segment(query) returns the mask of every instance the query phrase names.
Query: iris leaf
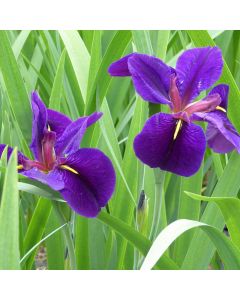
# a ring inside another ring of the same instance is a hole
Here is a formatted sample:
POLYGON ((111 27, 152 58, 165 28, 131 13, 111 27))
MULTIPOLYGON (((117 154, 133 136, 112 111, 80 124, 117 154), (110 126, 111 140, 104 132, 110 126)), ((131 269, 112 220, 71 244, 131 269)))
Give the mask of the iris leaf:
MULTIPOLYGON (((182 269, 207 269, 215 250, 214 246, 209 239, 207 239, 203 232, 198 231, 194 235, 182 265, 182 269)), ((228 163, 225 168, 223 173, 216 185, 212 194, 212 197, 234 197, 237 195, 240 188, 240 182, 239 178, 238 173, 240 166, 240 157, 237 153, 233 153, 230 158, 228 163)), ((222 230, 224 226, 224 219, 220 210, 215 203, 208 203, 208 204, 201 218, 201 222, 206 223, 215 227, 222 230)))
POLYGON ((78 32, 76 31, 61 31, 63 30, 59 31, 59 32, 64 43, 71 61, 77 80, 82 94, 83 100, 85 103, 86 101, 87 85, 87 81, 89 69, 90 57, 87 49, 78 32))
POLYGON ((49 101, 49 108, 59 111, 60 109, 60 102, 62 91, 63 82, 64 74, 64 68, 66 52, 64 49, 59 60, 59 63, 57 68, 56 75, 54 80, 53 85, 51 92, 51 95, 49 101))
POLYGON ((240 269, 240 252, 238 248, 220 231, 214 227, 207 224, 196 221, 189 220, 185 219, 179 219, 166 227, 158 236, 151 247, 145 259, 141 268, 143 270, 147 270, 151 269, 175 239, 179 237, 183 233, 191 229, 199 227, 209 237, 212 242, 216 247, 219 254, 224 263, 225 269, 240 269))
MULTIPOLYGON (((178 214, 177 219, 184 219, 199 220, 200 214, 200 207, 201 203, 192 201, 189 196, 184 193, 185 190, 192 191, 197 193, 201 193, 203 174, 203 165, 196 174, 191 177, 187 178, 183 177, 181 180, 180 191, 179 203, 178 214)), ((177 263, 181 265, 186 254, 191 241, 193 236, 193 232, 186 232, 177 240, 174 246, 174 257, 177 263)))
MULTIPOLYGON (((24 256, 42 239, 48 219, 50 215, 52 208, 51 202, 47 199, 43 198, 40 198, 37 204, 32 217, 25 236, 24 239, 24 256)), ((36 254, 37 248, 34 248, 30 255, 28 255, 27 259, 23 261, 22 267, 27 269, 31 269, 34 262, 34 258, 36 254)))
POLYGON ((7 167, 3 185, 1 200, 0 213, 0 269, 5 270, 16 270, 20 269, 20 262, 19 239, 19 201, 17 186, 18 177, 17 172, 17 150, 15 149, 11 156, 7 167))
MULTIPOLYGON (((229 85, 230 87, 229 96, 229 100, 228 115, 229 117, 232 121, 234 125, 238 130, 239 132, 240 128, 239 118, 240 112, 240 92, 238 87, 230 71, 228 66, 224 60, 224 65, 222 74, 219 83, 224 83, 229 85)), ((196 47, 213 46, 217 45, 214 42, 207 31, 201 30, 189 30, 187 31, 193 42, 196 47)))
POLYGON ((88 105, 85 112, 88 114, 94 111, 96 107, 96 103, 94 100, 94 95, 96 91, 97 85, 99 82, 99 105, 100 105, 107 93, 110 83, 112 79, 110 75, 109 75, 107 71, 109 66, 113 61, 118 59, 121 57, 128 46, 131 40, 132 36, 130 31, 117 31, 110 43, 104 55, 100 65, 94 81, 89 90, 87 97, 87 101, 88 105))
POLYGON ((31 117, 26 118, 26 115, 31 116, 30 104, 26 90, 14 55, 6 32, 4 31, 0 31, 0 66, 10 103, 14 115, 24 135, 28 142, 30 141, 30 133, 29 128, 31 128, 31 117))
MULTIPOLYGON (((145 256, 150 248, 151 246, 151 241, 146 238, 141 234, 135 230, 135 229, 128 225, 124 222, 119 219, 108 214, 102 211, 98 216, 98 219, 106 224, 116 231, 118 233, 127 240, 135 247, 145 256)), ((158 268, 163 269, 178 269, 178 266, 171 259, 164 255, 162 257, 156 265, 158 268)))
POLYGON ((240 224, 239 220, 240 212, 240 199, 233 197, 208 197, 188 192, 185 192, 188 196, 195 200, 202 201, 213 202, 217 204, 220 209, 222 213, 228 229, 228 231, 233 242, 239 249, 240 247, 240 224))

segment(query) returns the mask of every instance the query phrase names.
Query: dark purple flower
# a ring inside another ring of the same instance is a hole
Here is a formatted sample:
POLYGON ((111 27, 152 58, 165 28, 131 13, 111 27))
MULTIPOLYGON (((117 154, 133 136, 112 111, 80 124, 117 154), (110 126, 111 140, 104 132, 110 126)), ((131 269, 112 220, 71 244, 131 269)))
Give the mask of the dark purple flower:
MULTIPOLYGON (((111 162, 107 156, 98 149, 85 148, 79 149, 79 146, 87 128, 98 120, 103 114, 96 112, 89 116, 80 118, 75 121, 71 121, 67 116, 53 110, 47 109, 36 92, 32 92, 32 99, 33 122, 32 129, 32 141, 30 147, 34 156, 34 160, 30 160, 20 152, 18 154, 18 166, 19 172, 23 175, 41 182, 48 185, 54 190, 59 191, 71 208, 79 214, 88 217, 94 217, 99 213, 100 209, 106 205, 113 193, 115 186, 115 173, 111 162)), ((0 144, 0 155, 7 145, 0 144)), ((8 158, 11 154, 13 148, 8 148, 8 158)))
POLYGON ((145 100, 153 103, 162 104, 168 104, 172 114, 158 113, 150 117, 147 121, 142 130, 136 137, 134 141, 134 149, 137 156, 142 162, 153 168, 159 167, 164 170, 170 171, 179 175, 186 176, 191 176, 199 169, 204 155, 207 141, 210 148, 219 153, 225 153, 235 149, 240 153, 240 137, 226 115, 229 89, 227 85, 221 84, 213 88, 207 96, 200 101, 192 102, 203 91, 210 88, 219 78, 222 72, 223 64, 221 50, 217 47, 194 48, 186 51, 179 58, 175 69, 171 68, 159 59, 155 57, 137 53, 133 53, 111 64, 109 71, 110 75, 115 76, 131 76, 137 93, 145 100), (204 121, 208 122, 206 136, 199 125, 193 124, 193 121, 204 121))

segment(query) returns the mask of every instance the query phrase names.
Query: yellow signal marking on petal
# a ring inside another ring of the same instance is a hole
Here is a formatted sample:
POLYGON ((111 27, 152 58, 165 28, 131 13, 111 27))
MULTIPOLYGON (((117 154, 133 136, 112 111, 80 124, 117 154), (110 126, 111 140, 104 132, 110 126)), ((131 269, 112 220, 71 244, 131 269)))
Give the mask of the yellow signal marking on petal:
POLYGON ((75 170, 72 168, 66 165, 61 165, 60 168, 67 170, 75 174, 79 175, 79 173, 75 170))
POLYGON ((217 106, 216 109, 219 110, 224 111, 222 112, 226 113, 226 110, 223 108, 219 106, 217 106))
POLYGON ((23 165, 18 165, 17 168, 17 170, 19 170, 23 169, 23 165))
POLYGON ((49 125, 47 127, 48 131, 51 131, 51 129, 49 125))
POLYGON ((182 120, 178 120, 177 123, 176 128, 174 134, 173 140, 175 140, 177 137, 182 125, 183 121, 182 120))

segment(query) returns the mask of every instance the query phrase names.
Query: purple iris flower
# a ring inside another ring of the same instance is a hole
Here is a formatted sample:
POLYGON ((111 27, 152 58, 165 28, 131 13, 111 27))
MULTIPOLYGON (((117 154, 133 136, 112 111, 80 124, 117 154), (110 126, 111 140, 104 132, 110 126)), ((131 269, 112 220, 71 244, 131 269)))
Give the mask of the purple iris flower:
MULTIPOLYGON (((79 149, 80 143, 87 128, 98 120, 103 115, 97 111, 89 116, 79 118, 75 121, 71 121, 67 116, 56 111, 47 108, 38 96, 37 92, 32 92, 32 110, 33 114, 32 133, 32 141, 30 147, 34 156, 34 160, 30 160, 18 151, 18 169, 21 174, 32 179, 37 180, 49 186, 54 190, 59 191, 70 207, 79 214, 88 217, 94 217, 99 213, 100 209, 106 205, 113 193, 116 179, 114 170, 110 159, 98 149, 88 148, 79 149)), ((0 155, 7 145, 0 144, 0 155)), ((13 149, 8 147, 8 159, 13 149)))
POLYGON ((162 113, 158 113, 150 117, 146 122, 142 130, 136 137, 134 141, 134 149, 137 157, 144 163, 153 168, 159 168, 184 176, 191 176, 199 169, 203 158, 207 142, 209 147, 218 153, 225 153, 236 149, 240 153, 240 137, 226 115, 229 89, 227 85, 221 84, 214 87, 206 97, 200 101, 192 102, 201 92, 210 88, 219 78, 222 72, 223 64, 221 50, 217 47, 205 47, 192 49, 185 51, 178 59, 175 69, 168 66, 162 61, 155 57, 137 53, 130 54, 111 64, 109 71, 110 75, 115 76, 131 76, 135 88, 137 92, 144 100, 158 104, 168 104, 171 114, 162 113), (193 123, 193 121, 205 121, 209 123, 205 134, 200 126, 193 123))

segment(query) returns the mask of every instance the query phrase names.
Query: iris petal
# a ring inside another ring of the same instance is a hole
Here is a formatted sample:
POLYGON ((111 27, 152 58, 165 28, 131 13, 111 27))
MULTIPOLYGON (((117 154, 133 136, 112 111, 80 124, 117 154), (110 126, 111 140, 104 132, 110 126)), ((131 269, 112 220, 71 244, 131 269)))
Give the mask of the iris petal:
POLYGON ((174 135, 178 122, 179 121, 168 114, 160 113, 154 115, 148 119, 141 132, 136 137, 134 141, 134 149, 137 156, 142 162, 153 168, 159 167, 159 168, 184 176, 190 176, 197 172, 200 167, 204 155, 206 144, 204 133, 200 126, 193 124, 187 124, 186 122, 182 122, 182 126, 174 140, 174 135))
POLYGON ((109 74, 112 76, 118 76, 120 77, 131 76, 131 74, 128 67, 128 59, 132 56, 136 54, 134 53, 132 53, 122 58, 117 61, 113 62, 108 69, 109 74))
POLYGON ((51 188, 57 191, 58 191, 64 188, 63 176, 62 175, 58 170, 59 169, 55 169, 49 172, 50 173, 45 173, 36 168, 31 168, 33 169, 23 171, 21 174, 31 179, 39 181, 44 184, 48 185, 51 188))
POLYGON ((231 151, 235 149, 240 153, 240 136, 230 121, 227 117, 226 113, 216 110, 209 113, 197 113, 195 114, 199 120, 205 121, 209 123, 206 132, 206 137, 208 144, 208 146, 218 153, 226 153, 231 151))
POLYGON ((97 149, 83 148, 68 156, 68 157, 64 164, 78 172, 78 175, 66 169, 62 169, 59 166, 59 171, 62 175, 64 183, 64 189, 60 191, 63 197, 68 203, 73 210, 82 215, 88 217, 95 217, 100 210, 100 208, 105 206, 113 194, 116 179, 114 170, 111 162, 108 157, 104 155, 101 151, 97 149))
POLYGON ((154 103, 171 104, 169 97, 170 81, 170 76, 172 73, 172 69, 159 59, 155 57, 143 54, 133 53, 113 63, 109 68, 109 73, 113 76, 132 76, 133 83, 138 94, 145 100, 154 103))
POLYGON ((54 131, 56 134, 57 139, 59 138, 66 128, 72 122, 70 118, 63 114, 54 110, 48 109, 47 108, 48 120, 48 124, 50 127, 51 131, 54 131))
POLYGON ((44 136, 44 131, 48 128, 46 127, 47 123, 47 111, 46 107, 42 101, 41 100, 37 92, 35 90, 32 94, 32 110, 33 114, 32 125, 32 141, 30 147, 34 155, 35 159, 36 159, 41 162, 43 161, 41 143, 44 136))
POLYGON ((75 121, 71 122, 66 128, 55 144, 55 151, 57 156, 61 156, 60 155, 73 153, 78 150, 82 139, 85 133, 86 129, 98 120, 102 115, 103 114, 99 112, 95 112, 89 116, 83 117, 80 118, 75 121))
POLYGON ((179 81, 181 85, 180 87, 180 91, 183 101, 185 105, 200 94, 200 92, 205 90, 211 87, 219 78, 221 74, 223 66, 223 63, 221 51, 218 47, 207 47, 203 48, 196 48, 185 51, 179 58, 177 62, 176 68, 179 81))
POLYGON ((170 104, 170 100, 168 95, 170 87, 170 81, 171 69, 164 63, 159 59, 155 57, 143 54, 136 54, 131 56, 128 63, 129 67, 129 70, 131 73, 134 85, 136 90, 143 99, 155 103, 170 104))
POLYGON ((225 84, 220 84, 216 86, 210 91, 209 95, 215 94, 219 94, 221 98, 221 104, 220 102, 219 106, 225 109, 226 110, 227 110, 228 102, 229 86, 225 84))

